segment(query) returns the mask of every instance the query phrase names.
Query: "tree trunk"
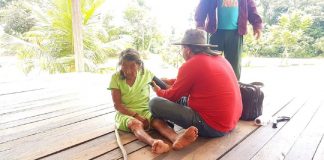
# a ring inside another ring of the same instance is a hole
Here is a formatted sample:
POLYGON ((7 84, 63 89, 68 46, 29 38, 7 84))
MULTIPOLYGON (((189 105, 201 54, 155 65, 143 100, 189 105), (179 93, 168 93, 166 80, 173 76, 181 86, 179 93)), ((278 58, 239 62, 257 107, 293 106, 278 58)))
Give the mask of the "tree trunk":
POLYGON ((73 49, 75 57, 75 68, 76 72, 83 72, 84 70, 83 51, 83 45, 82 30, 82 26, 81 7, 80 0, 71 0, 72 2, 72 20, 73 38, 73 49))

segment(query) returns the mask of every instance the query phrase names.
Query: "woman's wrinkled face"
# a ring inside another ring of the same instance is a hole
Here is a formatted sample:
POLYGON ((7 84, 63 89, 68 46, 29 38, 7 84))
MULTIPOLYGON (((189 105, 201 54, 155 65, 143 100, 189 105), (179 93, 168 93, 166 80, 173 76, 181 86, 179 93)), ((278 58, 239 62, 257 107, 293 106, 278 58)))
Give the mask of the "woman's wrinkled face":
POLYGON ((127 80, 128 79, 132 79, 136 78, 137 73, 140 66, 134 61, 130 61, 124 60, 121 65, 121 70, 124 74, 127 80))

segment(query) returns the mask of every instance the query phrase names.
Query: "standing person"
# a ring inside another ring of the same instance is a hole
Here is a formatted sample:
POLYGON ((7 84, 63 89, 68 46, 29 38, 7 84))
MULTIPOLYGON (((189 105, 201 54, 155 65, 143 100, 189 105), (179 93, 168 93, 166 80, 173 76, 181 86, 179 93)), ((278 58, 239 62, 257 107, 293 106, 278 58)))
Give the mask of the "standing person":
POLYGON ((150 89, 149 84, 152 80, 154 76, 152 72, 144 68, 143 62, 140 58, 139 53, 133 49, 127 49, 121 52, 118 65, 121 66, 121 70, 112 75, 111 81, 108 89, 110 89, 114 106, 117 111, 115 117, 116 127, 120 130, 131 132, 140 140, 152 146, 152 153, 162 153, 170 151, 170 146, 162 140, 153 138, 144 131, 150 129, 150 126, 163 133, 167 133, 167 137, 172 141, 174 149, 180 149, 194 141, 197 137, 197 129, 193 127, 189 128, 181 134, 178 134, 164 122, 155 123, 155 122, 148 108, 149 98, 149 93, 150 89), (160 124, 164 125, 162 128, 160 124))
POLYGON ((255 37, 257 40, 261 36, 262 22, 261 17, 258 15, 254 0, 201 0, 197 8, 195 14, 196 27, 204 30, 211 34, 209 41, 210 44, 218 45, 218 47, 212 48, 224 52, 225 57, 231 64, 235 72, 236 76, 239 81, 241 72, 241 55, 243 47, 243 37, 247 32, 247 23, 248 21, 252 24, 255 37))
POLYGON ((206 43, 206 32, 199 29, 191 29, 186 31, 181 43, 177 44, 182 46, 181 52, 185 62, 179 69, 178 74, 175 80, 164 81, 169 85, 169 89, 163 90, 155 84, 154 86, 154 90, 158 96, 150 100, 149 107, 151 112, 156 121, 161 123, 168 120, 184 128, 195 126, 198 130, 199 136, 208 137, 219 137, 225 135, 234 129, 241 115, 242 109, 242 102, 239 87, 233 69, 226 59, 208 48, 216 46, 207 44, 206 43), (189 97, 187 105, 182 105, 175 102, 183 96, 189 97))

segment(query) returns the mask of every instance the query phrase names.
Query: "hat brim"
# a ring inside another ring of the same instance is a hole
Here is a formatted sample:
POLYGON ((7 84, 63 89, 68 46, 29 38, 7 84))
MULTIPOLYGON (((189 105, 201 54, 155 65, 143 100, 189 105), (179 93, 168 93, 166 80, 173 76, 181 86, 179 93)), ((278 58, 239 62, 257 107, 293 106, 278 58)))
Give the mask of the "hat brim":
POLYGON ((193 45, 197 46, 210 47, 217 47, 218 45, 204 44, 193 44, 179 43, 172 43, 172 45, 193 45))

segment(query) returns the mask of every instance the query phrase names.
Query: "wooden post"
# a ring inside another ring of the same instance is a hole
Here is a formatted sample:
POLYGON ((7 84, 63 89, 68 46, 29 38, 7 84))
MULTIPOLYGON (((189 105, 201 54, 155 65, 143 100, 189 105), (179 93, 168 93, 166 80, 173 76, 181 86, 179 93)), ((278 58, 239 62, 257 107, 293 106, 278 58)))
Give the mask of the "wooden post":
POLYGON ((83 51, 83 47, 82 28, 82 21, 80 0, 71 0, 72 2, 72 20, 73 38, 73 48, 75 59, 75 68, 76 72, 83 72, 84 70, 83 51))

